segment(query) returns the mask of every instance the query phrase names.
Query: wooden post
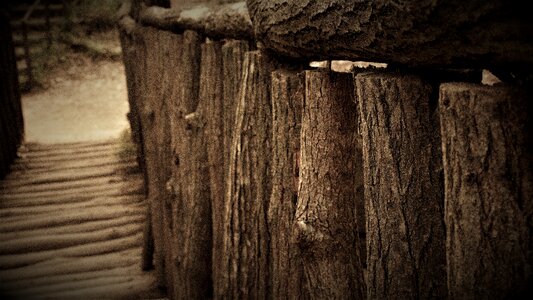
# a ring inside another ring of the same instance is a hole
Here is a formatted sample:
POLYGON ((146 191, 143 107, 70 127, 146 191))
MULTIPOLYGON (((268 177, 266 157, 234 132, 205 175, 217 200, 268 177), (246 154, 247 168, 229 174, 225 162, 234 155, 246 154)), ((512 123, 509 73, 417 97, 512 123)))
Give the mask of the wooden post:
POLYGON ((223 229, 225 181, 224 140, 224 119, 225 115, 223 99, 223 79, 222 52, 222 42, 210 42, 202 44, 202 52, 200 86, 200 98, 204 109, 201 114, 206 124, 204 130, 206 134, 211 198, 211 218, 213 230, 212 243, 212 276, 214 282, 221 270, 223 241, 223 229))
POLYGON ((230 298, 239 298, 264 299, 268 298, 269 270, 269 237, 267 225, 267 217, 268 205, 271 189, 270 170, 271 146, 271 131, 270 74, 273 63, 266 54, 258 51, 246 52, 243 68, 243 81, 239 91, 239 100, 235 116, 235 124, 234 137, 231 148, 229 172, 227 187, 227 200, 225 209, 224 228, 224 244, 223 255, 228 274, 226 278, 227 282, 222 286, 226 288, 221 297, 230 298))
POLYGON ((292 239, 292 227, 294 220, 298 195, 299 155, 300 151, 300 138, 302 111, 305 95, 305 82, 303 73, 295 71, 280 70, 272 72, 271 102, 272 106, 272 189, 268 213, 268 225, 270 232, 271 244, 270 242, 272 299, 290 299, 309 298, 303 285, 304 279, 303 268, 297 247, 294 247, 292 239))
POLYGON ((532 162, 531 99, 523 90, 506 86, 485 86, 461 83, 442 84, 440 91, 440 108, 445 185, 445 212, 447 231, 447 248, 449 299, 524 299, 532 295, 532 267, 533 191, 532 162))
POLYGON ((171 269, 174 274, 174 299, 203 299, 212 297, 211 282, 211 254, 212 240, 211 207, 209 184, 209 173, 206 143, 204 132, 204 121, 202 117, 202 108, 203 104, 199 104, 199 86, 202 36, 193 31, 184 31, 183 36, 182 51, 178 71, 173 81, 178 88, 172 97, 171 122, 171 137, 174 155, 172 161, 172 177, 169 185, 174 190, 175 196, 173 200, 173 224, 175 239, 173 246, 173 264, 171 269))
POLYGON ((357 230, 355 206, 356 196, 355 169, 360 166, 355 166, 357 110, 354 100, 353 78, 350 74, 333 73, 326 71, 306 71, 305 76, 306 92, 302 120, 300 166, 299 192, 294 227, 294 234, 301 252, 306 280, 306 286, 311 298, 322 299, 335 299, 344 298, 363 299, 365 292, 365 285, 362 264, 357 237, 357 230))
MULTIPOLYGON (((223 125, 224 131, 223 142, 224 164, 224 204, 222 208, 223 225, 221 234, 222 240, 222 247, 224 247, 224 236, 225 232, 224 227, 227 223, 225 219, 225 213, 226 205, 229 201, 227 191, 227 183, 229 176, 230 153, 235 125, 235 114, 239 97, 238 96, 239 89, 242 83, 242 68, 245 52, 248 51, 248 43, 243 41, 228 41, 222 47, 223 79, 223 102, 224 108, 223 125)), ((220 299, 229 288, 229 268, 230 270, 229 260, 223 255, 224 250, 220 249, 220 255, 217 260, 220 265, 213 269, 213 277, 214 297, 220 299)))
POLYGON ((438 126, 438 115, 434 112, 436 99, 431 99, 432 87, 417 76, 387 73, 362 73, 355 77, 360 116, 360 129, 362 134, 367 228, 367 269, 368 299, 414 299, 445 298, 447 294, 446 287, 446 261, 444 244, 445 236, 443 213, 442 167, 438 126))

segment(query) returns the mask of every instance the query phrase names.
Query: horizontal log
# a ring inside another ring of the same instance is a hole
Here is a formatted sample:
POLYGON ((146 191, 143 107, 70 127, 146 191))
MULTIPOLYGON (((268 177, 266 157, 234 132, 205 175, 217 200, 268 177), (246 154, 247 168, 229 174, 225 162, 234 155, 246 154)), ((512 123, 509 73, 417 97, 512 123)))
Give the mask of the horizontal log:
POLYGON ((476 0, 464 2, 459 0, 447 1, 423 0, 419 1, 372 1, 332 0, 318 1, 296 0, 247 0, 247 4, 257 39, 267 48, 286 57, 305 60, 334 59, 362 60, 401 64, 410 66, 469 67, 523 71, 530 70, 533 63, 533 25, 527 13, 529 10, 512 1, 496 0, 492 1, 476 0))
POLYGON ((140 22, 144 25, 148 25, 163 29, 179 32, 187 30, 193 30, 214 39, 222 38, 249 39, 253 39, 252 25, 248 13, 245 1, 236 3, 211 6, 203 4, 185 10, 159 7, 155 6, 148 7, 142 10, 139 16, 140 22))

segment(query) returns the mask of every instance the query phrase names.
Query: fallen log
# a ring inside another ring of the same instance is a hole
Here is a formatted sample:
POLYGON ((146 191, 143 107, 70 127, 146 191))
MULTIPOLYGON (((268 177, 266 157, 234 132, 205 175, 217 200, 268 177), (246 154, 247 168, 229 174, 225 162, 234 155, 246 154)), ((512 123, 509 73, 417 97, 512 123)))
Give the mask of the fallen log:
POLYGON ((521 4, 504 0, 486 1, 479 0, 469 1, 435 1, 431 0, 415 1, 368 1, 334 0, 318 1, 296 0, 247 0, 247 4, 257 39, 267 48, 281 55, 295 59, 307 60, 332 59, 365 60, 399 64, 412 66, 451 67, 476 67, 526 71, 530 69, 533 63, 533 25, 521 4))

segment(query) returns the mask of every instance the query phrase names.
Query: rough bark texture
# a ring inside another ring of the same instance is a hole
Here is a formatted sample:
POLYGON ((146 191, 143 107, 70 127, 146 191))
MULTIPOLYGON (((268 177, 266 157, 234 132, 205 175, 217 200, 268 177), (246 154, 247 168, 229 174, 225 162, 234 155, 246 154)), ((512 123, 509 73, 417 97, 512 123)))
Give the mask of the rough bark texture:
POLYGON ((233 40, 227 42, 222 46, 223 60, 223 97, 224 111, 224 148, 225 174, 227 174, 229 167, 230 152, 235 124, 235 113, 237 106, 239 89, 242 82, 242 68, 244 57, 244 55, 249 49, 248 43, 244 41, 233 40))
POLYGON ((171 127, 171 134, 173 153, 172 178, 169 182, 169 186, 174 192, 175 196, 172 209, 174 234, 176 239, 173 245, 174 299, 203 299, 211 297, 211 248, 212 244, 211 211, 211 205, 209 185, 209 170, 207 162, 207 153, 205 136, 203 132, 204 123, 201 118, 202 104, 199 104, 199 89, 201 44, 204 38, 192 31, 185 31, 183 37, 182 52, 180 60, 180 66, 174 80, 177 87, 177 94, 172 96, 171 127))
POLYGON ((357 110, 354 100, 353 80, 351 75, 318 71, 306 71, 305 76, 306 92, 303 109, 301 139, 299 192, 295 217, 294 230, 295 239, 300 249, 305 272, 306 286, 311 298, 320 299, 335 299, 344 298, 363 299, 365 292, 365 287, 362 264, 357 238, 355 169, 361 166, 355 166, 357 110))
MULTIPOLYGON (((238 91, 242 81, 242 67, 245 53, 248 49, 248 43, 241 41, 227 41, 222 47, 223 81, 223 144, 222 150, 224 155, 223 188, 224 192, 223 197, 223 205, 221 209, 223 225, 220 232, 214 233, 222 236, 222 247, 224 247, 224 228, 226 223, 225 216, 226 203, 229 202, 227 191, 227 180, 229 171, 230 157, 230 152, 235 124, 235 112, 237 107, 238 97, 238 91)), ((214 294, 215 298, 221 298, 228 289, 228 273, 227 268, 229 268, 227 261, 223 255, 224 251, 219 248, 218 269, 213 268, 213 278, 214 294)))
POLYGON ((425 0, 421 1, 404 1, 400 2, 381 0, 376 1, 366 0, 359 1, 343 0, 309 1, 305 0, 247 0, 248 7, 257 39, 270 49, 281 55, 301 59, 337 59, 364 60, 422 66, 468 66, 489 68, 494 67, 529 70, 533 62, 533 25, 530 21, 529 10, 521 3, 500 0, 490 1, 478 0, 465 2, 460 0, 450 1, 425 0))
POLYGON ((162 117, 160 91, 161 87, 159 77, 161 72, 158 49, 158 34, 156 29, 148 28, 140 28, 138 36, 142 41, 143 48, 140 52, 140 57, 145 58, 136 63, 144 65, 140 68, 141 76, 139 81, 141 85, 138 101, 138 108, 143 130, 142 134, 144 143, 143 151, 145 156, 148 199, 150 206, 150 211, 152 232, 154 243, 154 265, 158 281, 161 286, 165 286, 166 279, 165 278, 163 236, 162 232, 163 226, 161 193, 165 186, 162 175, 159 171, 161 152, 160 146, 163 133, 161 131, 162 126, 164 121, 162 117))
POLYGON ((0 148, 0 178, 4 177, 9 170, 9 166, 17 156, 17 150, 23 139, 24 128, 19 88, 18 75, 16 60, 10 26, 7 17, 4 12, 0 11, 0 139, 1 143, 0 148))
POLYGON ((161 177, 160 187, 160 191, 162 206, 162 225, 163 245, 165 260, 165 270, 167 290, 171 296, 177 293, 174 286, 173 260, 172 253, 178 241, 173 237, 173 209, 172 211, 173 196, 170 190, 166 188, 167 184, 172 174, 171 164, 172 158, 172 152, 170 124, 169 114, 173 106, 169 98, 175 94, 176 86, 171 84, 175 75, 175 70, 178 66, 180 55, 181 45, 177 44, 183 41, 181 37, 169 32, 158 30, 157 33, 158 45, 157 49, 158 53, 160 71, 158 79, 160 86, 158 97, 160 102, 160 115, 158 116, 161 120, 159 126, 158 147, 160 147, 158 172, 161 177))
POLYGON ((268 298, 269 254, 269 235, 267 225, 267 214, 269 198, 271 190, 270 169, 271 147, 270 141, 271 137, 270 74, 273 62, 264 54, 258 51, 246 52, 243 68, 243 81, 239 91, 239 100, 236 112, 234 136, 231 148, 229 171, 227 186, 227 199, 224 222, 224 250, 223 254, 224 262, 223 269, 227 272, 226 281, 222 287, 222 297, 236 299, 264 299, 268 298))
POLYGON ((189 8, 189 7, 203 3, 204 4, 217 4, 232 3, 239 2, 242 0, 170 0, 171 6, 173 8, 189 8))
POLYGON ((272 73, 271 99, 272 105, 272 190, 268 213, 268 222, 270 233, 271 275, 272 299, 304 299, 309 297, 303 287, 303 268, 299 254, 291 239, 292 235, 292 225, 294 221, 298 191, 299 160, 302 107, 304 100, 305 86, 304 75, 295 71, 279 70, 272 73))
POLYGON ((533 183, 531 115, 531 99, 522 91, 508 87, 493 87, 470 84, 453 83, 441 85, 440 106, 445 185, 445 212, 447 231, 447 250, 449 299, 507 299, 526 298, 532 295, 532 275, 533 183))
POLYGON ((134 37, 126 32, 125 30, 120 30, 120 37, 123 61, 125 69, 128 97, 129 109, 128 118, 131 130, 131 137, 136 146, 137 154, 137 161, 142 174, 146 175, 146 168, 143 151, 142 126, 139 113, 138 102, 139 94, 141 91, 139 89, 139 81, 141 76, 138 61, 143 59, 138 54, 140 51, 140 43, 136 42, 134 37))
POLYGON ((211 38, 230 38, 249 39, 253 38, 252 25, 247 11, 245 1, 236 3, 220 5, 210 5, 202 4, 186 10, 176 9, 168 9, 155 6, 149 7, 141 11, 139 18, 142 24, 154 26, 161 29, 165 29, 175 31, 194 30, 211 38))
MULTIPOLYGON (((132 138, 136 145, 137 151, 137 160, 140 169, 144 177, 144 183, 145 195, 148 196, 148 191, 147 186, 148 180, 146 166, 146 159, 144 153, 144 143, 140 108, 142 107, 143 88, 144 74, 144 44, 139 36, 133 35, 133 30, 129 31, 121 26, 120 37, 126 74, 127 87, 130 110, 128 117, 132 131, 132 138)), ((151 208, 148 204, 143 234, 143 245, 142 266, 143 270, 149 270, 154 267, 153 263, 154 245, 151 218, 151 208)))
POLYGON ((202 43, 201 75, 200 78, 200 98, 205 108, 202 112, 201 116, 205 123, 205 132, 207 143, 207 147, 212 211, 211 214, 211 220, 213 229, 212 264, 212 268, 213 280, 218 277, 221 268, 222 260, 224 207, 225 179, 224 142, 224 119, 225 113, 223 99, 223 78, 222 55, 222 42, 202 43))
POLYGON ((443 206, 442 167, 438 126, 438 115, 434 112, 436 99, 430 99, 432 87, 416 76, 393 74, 366 73, 357 75, 355 80, 360 114, 360 129, 362 134, 367 227, 367 267, 368 299, 413 299, 446 298, 446 284, 445 230, 443 218, 443 206))

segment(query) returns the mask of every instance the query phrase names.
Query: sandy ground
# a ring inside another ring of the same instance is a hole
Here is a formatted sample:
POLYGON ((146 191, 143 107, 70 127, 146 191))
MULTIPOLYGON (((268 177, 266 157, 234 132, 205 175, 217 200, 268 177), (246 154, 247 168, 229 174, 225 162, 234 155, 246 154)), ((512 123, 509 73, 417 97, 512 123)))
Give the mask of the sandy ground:
POLYGON ((124 68, 120 61, 100 61, 80 66, 73 66, 61 74, 57 75, 51 80, 52 84, 48 89, 27 94, 22 96, 23 110, 25 122, 25 141, 43 143, 62 143, 105 140, 117 137, 129 126, 126 116, 128 109, 127 95, 124 68))

